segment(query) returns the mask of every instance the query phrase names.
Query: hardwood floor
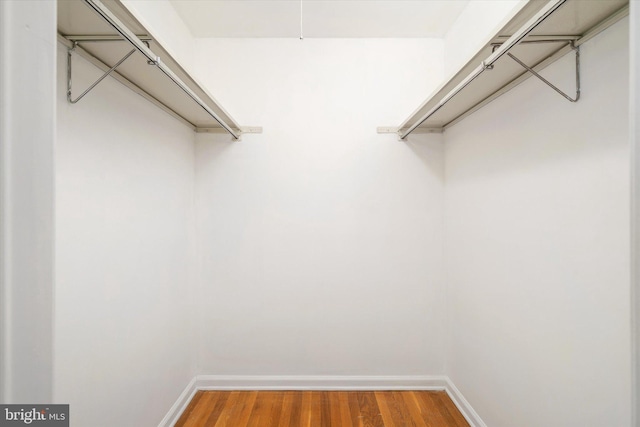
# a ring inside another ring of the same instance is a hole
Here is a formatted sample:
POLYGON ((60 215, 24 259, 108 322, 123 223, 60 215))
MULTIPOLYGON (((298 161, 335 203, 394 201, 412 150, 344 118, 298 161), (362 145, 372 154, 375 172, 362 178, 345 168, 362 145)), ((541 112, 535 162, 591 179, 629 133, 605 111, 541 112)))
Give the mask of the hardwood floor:
POLYGON ((268 391, 198 391, 174 427, 196 427, 200 426, 223 427, 312 427, 316 426, 351 427, 468 427, 469 425, 444 391, 268 391))

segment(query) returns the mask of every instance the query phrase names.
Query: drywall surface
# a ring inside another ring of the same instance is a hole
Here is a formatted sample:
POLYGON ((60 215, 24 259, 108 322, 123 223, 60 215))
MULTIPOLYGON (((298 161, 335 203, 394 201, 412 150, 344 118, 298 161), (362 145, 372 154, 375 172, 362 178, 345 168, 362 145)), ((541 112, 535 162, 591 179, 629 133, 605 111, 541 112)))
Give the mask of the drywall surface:
POLYGON ((486 44, 494 36, 495 32, 505 24, 526 4, 527 0, 470 0, 465 8, 445 36, 444 43, 445 76, 453 75, 458 70, 486 44))
POLYGON ((171 4, 169 0, 122 0, 122 4, 148 29, 154 39, 160 42, 167 52, 177 60, 183 68, 191 73, 194 61, 194 40, 189 30, 171 4))
POLYGON ((248 125, 263 125, 263 135, 244 135, 241 142, 230 142, 226 135, 198 135, 196 176, 201 298, 199 370, 202 374, 247 375, 394 375, 443 374, 443 167, 441 135, 418 135, 406 144, 393 135, 376 135, 376 126, 399 124, 442 79, 442 42, 433 40, 343 39, 204 39, 199 41, 197 74, 228 110, 248 125))
MULTIPOLYGON (((532 78, 446 132, 446 247, 450 334, 446 372, 489 427, 564 426, 626 426, 630 425, 629 232, 628 55, 628 23, 623 21, 582 46, 582 99, 574 105, 532 78)), ((574 56, 568 55, 543 72, 546 77, 568 90, 572 90, 574 56)))
POLYGON ((640 4, 633 0, 630 4, 630 75, 629 79, 630 85, 630 141, 632 152, 632 191, 631 195, 632 199, 631 237, 632 241, 632 329, 632 379, 633 388, 632 399, 632 425, 637 426, 640 421, 640 297, 640 264, 638 256, 640 252, 640 124, 640 86, 638 82, 640 78, 640 44, 638 40, 640 36, 640 4))
MULTIPOLYGON (((99 427, 157 425, 195 374, 191 356, 194 345, 191 334, 193 234, 194 137, 191 130, 111 78, 107 78, 76 105, 66 102, 66 50, 61 44, 58 56, 58 133, 56 163, 56 252, 55 399, 71 404, 72 425, 99 427)), ((77 56, 73 56, 74 96, 102 73, 77 56)))
POLYGON ((48 403, 52 398, 53 330, 52 326, 54 277, 54 226, 53 221, 55 117, 55 33, 56 17, 55 2, 25 1, 1 1, 0 9, 0 315, 0 403, 48 403))

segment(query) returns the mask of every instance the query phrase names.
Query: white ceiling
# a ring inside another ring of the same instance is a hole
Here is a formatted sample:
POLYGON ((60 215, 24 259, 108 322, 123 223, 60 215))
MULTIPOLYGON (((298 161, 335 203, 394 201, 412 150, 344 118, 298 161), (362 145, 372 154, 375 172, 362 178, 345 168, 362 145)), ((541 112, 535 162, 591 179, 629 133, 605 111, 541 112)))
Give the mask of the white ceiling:
POLYGON ((470 0, 252 0, 169 0, 195 37, 299 37, 302 31, 304 38, 397 37, 443 37, 470 0))

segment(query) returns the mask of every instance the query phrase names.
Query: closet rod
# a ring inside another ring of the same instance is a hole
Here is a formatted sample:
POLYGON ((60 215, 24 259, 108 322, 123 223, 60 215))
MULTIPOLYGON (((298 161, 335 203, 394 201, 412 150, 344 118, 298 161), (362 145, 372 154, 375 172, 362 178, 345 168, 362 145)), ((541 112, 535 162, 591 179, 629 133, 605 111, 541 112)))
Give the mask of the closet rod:
POLYGON ((172 71, 161 61, 160 57, 154 55, 154 53, 109 10, 100 0, 82 0, 94 10, 119 33, 141 53, 147 58, 150 65, 155 65, 171 80, 211 116, 217 122, 236 140, 240 138, 240 134, 236 132, 229 126, 210 108, 172 71))
POLYGON ((493 64, 522 40, 541 23, 568 0, 551 0, 535 15, 522 27, 517 31, 474 70, 461 82, 448 93, 431 109, 417 121, 406 131, 400 134, 400 139, 404 140, 420 126, 424 122, 444 106, 456 95, 466 87, 486 70, 493 68, 493 64))

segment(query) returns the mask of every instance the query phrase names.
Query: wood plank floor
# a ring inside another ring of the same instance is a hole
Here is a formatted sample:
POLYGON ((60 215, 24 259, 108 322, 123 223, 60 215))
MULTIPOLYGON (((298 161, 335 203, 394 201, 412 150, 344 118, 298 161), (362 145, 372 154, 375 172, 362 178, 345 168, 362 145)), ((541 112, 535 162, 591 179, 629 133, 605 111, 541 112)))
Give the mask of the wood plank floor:
POLYGON ((351 427, 468 427, 469 425, 444 391, 252 391, 198 391, 174 427, 197 427, 201 426, 222 427, 312 427, 316 426, 351 427))

